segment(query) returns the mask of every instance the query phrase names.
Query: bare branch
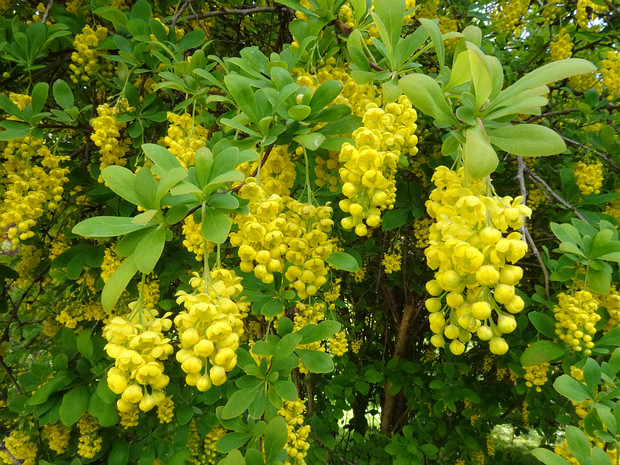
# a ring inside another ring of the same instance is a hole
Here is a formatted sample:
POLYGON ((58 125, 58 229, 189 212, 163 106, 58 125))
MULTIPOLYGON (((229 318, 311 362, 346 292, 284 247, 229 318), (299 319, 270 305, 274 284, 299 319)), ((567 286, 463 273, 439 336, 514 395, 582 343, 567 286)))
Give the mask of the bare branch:
POLYGON ((41 22, 44 23, 46 22, 48 17, 49 17, 50 11, 54 3, 54 0, 49 0, 44 13, 42 17, 41 18, 41 22))
POLYGON ((13 385, 20 396, 24 394, 21 388, 13 374, 9 366, 7 365, 2 357, 0 357, 0 365, 3 369, 7 375, 7 376, 13 385))
POLYGON ((191 1, 192 0, 186 0, 177 10, 171 20, 169 20, 172 27, 175 27, 180 17, 185 10, 190 5, 191 1))
POLYGON ((568 209, 574 213, 576 217, 587 223, 589 223, 576 209, 575 207, 570 204, 565 200, 558 194, 539 176, 524 165, 523 169, 526 174, 535 182, 540 185, 544 187, 547 191, 555 200, 568 209))
POLYGON ((182 19, 189 21, 199 20, 211 17, 230 15, 239 15, 243 16, 250 15, 258 13, 271 12, 275 12, 284 10, 284 7, 252 7, 254 8, 238 9, 223 9, 205 12, 187 16, 182 19))

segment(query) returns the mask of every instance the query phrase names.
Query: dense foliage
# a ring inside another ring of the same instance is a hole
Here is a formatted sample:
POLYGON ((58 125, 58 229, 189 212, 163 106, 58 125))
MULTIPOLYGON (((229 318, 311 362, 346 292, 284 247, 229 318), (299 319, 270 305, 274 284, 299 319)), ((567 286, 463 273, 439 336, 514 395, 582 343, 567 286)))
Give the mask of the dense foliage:
POLYGON ((0 0, 0 283, 0 462, 8 464, 338 464, 620 464, 620 275, 620 184, 620 10, 613 0, 580 0, 567 2, 399 0, 203 1, 50 0, 47 4, 0 0), (498 425, 509 425, 517 437, 537 432, 541 446, 522 456, 499 440, 498 425))

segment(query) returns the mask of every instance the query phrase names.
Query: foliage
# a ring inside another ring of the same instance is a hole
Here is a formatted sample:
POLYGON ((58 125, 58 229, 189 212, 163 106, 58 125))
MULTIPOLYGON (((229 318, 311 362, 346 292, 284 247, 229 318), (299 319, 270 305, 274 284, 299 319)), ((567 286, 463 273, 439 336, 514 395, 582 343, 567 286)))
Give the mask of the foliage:
POLYGON ((281 464, 285 463, 508 464, 515 460, 559 464, 612 464, 619 460, 620 280, 619 202, 620 10, 607 0, 569 2, 396 0, 325 0, 150 2, 71 0, 33 7, 25 2, 0 0, 0 177, 2 246, 0 256, 0 461, 9 464, 281 464), (527 458, 496 437, 499 430, 543 439, 527 458))

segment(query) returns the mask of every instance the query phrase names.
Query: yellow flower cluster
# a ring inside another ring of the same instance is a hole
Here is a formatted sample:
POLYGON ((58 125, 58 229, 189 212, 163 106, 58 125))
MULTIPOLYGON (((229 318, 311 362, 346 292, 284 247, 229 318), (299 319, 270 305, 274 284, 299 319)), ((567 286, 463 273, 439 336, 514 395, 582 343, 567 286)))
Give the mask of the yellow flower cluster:
POLYGON ((303 425, 304 420, 303 413, 305 409, 305 404, 299 399, 293 402, 285 401, 283 407, 277 413, 284 418, 287 424, 288 436, 287 442, 285 447, 289 459, 288 463, 299 465, 306 465, 305 458, 310 445, 307 440, 310 430, 310 425, 303 425))
MULTIPOLYGON (((450 32, 459 32, 459 24, 457 19, 446 16, 440 16, 439 19, 438 26, 440 30, 443 34, 450 32)), ((455 37, 445 40, 445 45, 448 50, 453 50, 459 42, 460 38, 458 37, 455 37)))
POLYGON ((174 319, 175 325, 179 333, 180 349, 175 356, 186 375, 186 383, 203 392, 209 390, 213 385, 219 386, 225 383, 227 375, 237 364, 236 350, 239 346, 239 341, 244 332, 242 316, 242 310, 246 311, 247 306, 245 302, 238 303, 233 300, 243 291, 240 278, 231 271, 221 268, 216 268, 211 271, 207 285, 201 277, 195 275, 190 281, 190 285, 197 291, 193 295, 182 291, 177 292, 177 303, 186 307, 174 319))
MULTIPOLYGON (((3 161, 0 170, 0 190, 3 198, 0 204, 0 231, 5 232, 14 250, 19 243, 34 236, 32 229, 46 210, 51 211, 56 210, 64 192, 63 186, 68 180, 67 175, 69 170, 60 165, 70 157, 53 155, 47 146, 43 145, 43 140, 28 136, 22 139, 13 139, 8 141, 6 146, 2 152, 3 161)), ((14 100, 18 101, 18 94, 12 94, 14 100)))
POLYGON ((72 64, 68 65, 72 73, 69 78, 77 85, 89 81, 99 68, 98 63, 98 57, 100 52, 96 47, 108 36, 108 29, 102 26, 98 26, 94 31, 88 24, 82 30, 82 34, 76 34, 73 44, 76 50, 71 54, 71 58, 72 64))
POLYGON ((494 365, 494 359, 492 355, 488 354, 486 354, 483 361, 483 369, 486 373, 490 372, 494 365))
POLYGON ((339 157, 342 166, 339 171, 343 183, 342 191, 345 198, 338 203, 341 211, 351 214, 340 221, 344 229, 354 229, 357 236, 365 236, 368 232, 367 227, 377 227, 381 222, 381 210, 392 209, 396 196, 395 174, 397 170, 400 155, 406 153, 413 154, 417 153, 417 138, 415 134, 417 114, 406 97, 401 96, 397 102, 388 103, 384 109, 369 103, 363 118, 364 126, 355 130, 353 134, 355 145, 348 143, 343 144, 339 157))
POLYGON ((161 424, 171 423, 174 418, 174 402, 171 396, 167 396, 157 407, 157 416, 161 424))
POLYGON ((413 224, 413 228, 414 236, 416 239, 415 247, 419 248, 426 248, 429 244, 429 235, 430 227, 433 223, 433 219, 429 218, 424 218, 422 219, 415 219, 413 224))
POLYGON ((337 192, 338 188, 339 174, 338 176, 339 160, 339 152, 331 150, 326 154, 328 155, 317 153, 315 159, 316 165, 314 169, 316 176, 316 185, 319 187, 327 186, 331 192, 337 192))
POLYGON ((606 6, 600 5, 590 0, 577 0, 577 7, 575 15, 575 21, 579 27, 586 30, 591 29, 594 23, 593 21, 598 13, 602 13, 606 10, 606 6))
POLYGON ((118 405, 117 409, 120 420, 120 424, 122 428, 127 429, 132 428, 138 425, 140 412, 139 408, 134 404, 130 404, 130 407, 123 411, 118 410, 118 405))
MULTIPOLYGON (((125 156, 129 149, 129 139, 121 140, 121 133, 127 124, 117 121, 116 117, 120 110, 116 107, 111 107, 106 103, 97 107, 97 116, 91 122, 94 131, 90 137, 91 139, 99 149, 100 157, 99 162, 101 170, 110 165, 114 165, 125 166, 127 162, 125 156)), ((100 176, 99 182, 104 182, 100 176)))
POLYGON ((153 309, 159 301, 160 294, 159 287, 159 280, 153 280, 145 284, 144 289, 143 301, 145 309, 153 309))
POLYGON ((573 171, 577 185, 583 195, 593 194, 600 194, 600 189, 602 186, 604 178, 603 175, 603 166, 601 162, 597 162, 588 164, 581 161, 575 163, 573 171))
POLYGON ((255 182, 253 178, 246 178, 246 183, 239 192, 240 196, 250 199, 250 215, 237 215, 235 221, 239 230, 230 234, 231 245, 238 248, 237 254, 241 260, 240 267, 243 272, 253 272, 256 277, 266 283, 273 282, 273 272, 285 273, 286 278, 297 292, 300 299, 304 299, 309 295, 315 295, 326 282, 327 269, 325 261, 333 252, 333 243, 329 237, 333 224, 331 217, 332 209, 328 206, 318 207, 275 194, 268 196, 265 190, 255 182))
POLYGON ((184 237, 183 245, 189 252, 194 253, 197 261, 202 262, 205 253, 204 248, 206 243, 208 256, 215 250, 215 244, 204 240, 201 228, 202 223, 196 223, 192 214, 183 220, 182 233, 184 237))
POLYGON ((366 266, 361 266, 354 274, 354 278, 355 282, 362 282, 366 276, 367 268, 366 266))
POLYGON ((141 410, 146 412, 163 402, 166 396, 163 391, 169 382, 169 376, 164 374, 164 366, 161 360, 165 360, 174 351, 169 339, 164 337, 163 332, 171 329, 172 323, 167 314, 160 318, 156 318, 156 311, 149 311, 137 307, 140 302, 132 302, 129 306, 132 312, 128 317, 115 317, 103 328, 103 336, 108 342, 105 347, 107 354, 115 360, 115 366, 108 371, 107 380, 109 388, 116 394, 121 394, 121 398, 117 402, 117 408, 121 411, 128 411, 134 409, 136 403, 141 410), (151 393, 148 392, 147 386, 151 386, 151 393))
POLYGON ((104 257, 103 261, 101 265, 101 277, 105 284, 109 280, 112 275, 120 266, 122 262, 116 255, 115 252, 114 247, 107 247, 104 252, 104 257))
POLYGON ((502 0, 493 12, 491 16, 491 23, 494 30, 503 32, 510 36, 519 34, 521 22, 528 12, 530 0, 502 0))
POLYGON ((592 88, 602 91, 602 87, 597 76, 595 72, 586 73, 570 77, 568 81, 569 86, 575 89, 582 91, 586 91, 592 88))
POLYGON ((390 253, 385 253, 382 262, 383 267, 386 274, 391 274, 401 270, 402 259, 402 255, 398 246, 390 253))
POLYGON ((196 151, 205 146, 209 136, 209 131, 201 125, 195 122, 191 114, 185 113, 179 115, 168 111, 167 118, 170 123, 166 135, 159 143, 167 147, 177 158, 181 164, 185 167, 193 165, 196 151))
POLYGON ((608 51, 605 56, 605 59, 602 61, 601 72, 603 83, 607 88, 610 94, 610 98, 620 95, 620 53, 617 51, 608 51))
POLYGON ((55 424, 46 424, 43 428, 43 432, 49 444, 49 448, 58 454, 63 454, 66 452, 70 438, 71 429, 64 426, 61 424, 57 423, 55 424))
POLYGON ((93 321, 104 320, 107 316, 100 303, 93 301, 84 304, 77 301, 72 301, 68 307, 62 309, 60 313, 55 317, 56 321, 68 328, 75 329, 80 322, 85 321, 93 321))
MULTIPOLYGON (((296 313, 293 320, 294 325, 293 326, 294 331, 297 331, 310 324, 317 324, 324 320, 325 316, 325 302, 316 301, 312 304, 305 304, 301 302, 297 302, 296 309, 296 313)), ((300 344, 297 348, 302 349, 313 350, 325 352, 325 347, 321 344, 321 340, 306 344, 300 344)), ((300 358, 299 365, 299 371, 304 374, 310 373, 309 372, 300 358)))
POLYGON ((488 434, 486 438, 487 455, 490 456, 494 456, 495 454, 495 440, 492 434, 488 434))
MULTIPOLYGON (((347 27, 352 28, 355 26, 355 13, 353 9, 346 1, 339 11, 339 15, 347 27)), ((416 12, 414 12, 407 14, 403 17, 402 25, 404 26, 412 23, 416 12)), ((378 29, 373 23, 368 30, 368 35, 375 38, 380 36, 378 29)), ((416 6, 416 0, 406 0, 405 7, 406 12, 412 9, 416 6)), ((372 0, 372 4, 369 11, 374 11, 375 0, 372 0)), ((369 38, 367 40, 368 45, 372 44, 369 38)))
MULTIPOLYGON (((13 430, 8 437, 5 438, 4 443, 5 448, 16 458, 21 461, 22 465, 35 465, 36 457, 38 449, 36 444, 32 442, 28 436, 20 431, 16 430, 13 430)), ((4 464, 11 465, 15 463, 6 452, 0 450, 0 459, 4 464)))
POLYGON ((348 344, 345 333, 342 329, 328 339, 330 352, 337 356, 341 356, 345 354, 348 350, 348 344))
POLYGON ((432 298, 427 299, 426 306, 431 313, 429 319, 432 332, 431 344, 442 348, 445 344, 444 336, 450 340, 450 350, 457 355, 462 353, 473 332, 483 341, 489 341, 490 351, 498 355, 506 353, 509 347, 502 335, 516 330, 516 321, 512 313, 519 313, 524 307, 524 301, 515 294, 515 288, 523 274, 523 270, 514 264, 524 256, 528 248, 518 231, 502 236, 510 229, 518 229, 523 226, 524 220, 532 211, 522 203, 522 197, 514 198, 480 194, 480 192, 491 192, 492 187, 480 179, 466 179, 463 167, 456 173, 443 165, 436 169, 433 179, 436 187, 426 203, 427 212, 436 222, 430 227, 429 245, 425 251, 428 266, 436 272, 434 278, 425 285, 432 298), (504 306, 508 313, 501 309, 500 305, 504 306))
POLYGON ((351 108, 352 114, 362 117, 366 110, 368 104, 373 103, 378 106, 382 101, 377 96, 380 90, 371 83, 363 84, 357 84, 350 75, 350 70, 344 66, 336 66, 336 60, 332 57, 326 60, 326 65, 314 74, 308 73, 301 69, 296 68, 292 70, 292 74, 297 74, 297 83, 310 89, 314 89, 323 83, 332 80, 337 80, 343 83, 343 88, 339 95, 334 99, 333 104, 344 104, 351 108))
POLYGON ((79 455, 85 458, 92 458, 101 450, 103 439, 98 433, 99 425, 96 419, 87 413, 85 413, 80 419, 77 424, 80 435, 78 441, 78 455, 79 455))
POLYGON ((421 2, 418 6, 417 10, 415 12, 415 18, 427 18, 432 19, 437 17, 437 11, 439 4, 439 0, 426 0, 428 1, 421 2))
POLYGON ((216 425, 210 432, 205 435, 203 447, 205 457, 202 463, 208 465, 214 465, 217 463, 218 453, 216 449, 216 445, 219 439, 227 433, 226 429, 220 425, 216 425))
POLYGON ((354 354, 358 354, 361 348, 362 341, 358 339, 351 341, 350 345, 351 351, 354 354))
POLYGON ((30 284, 31 280, 34 276, 34 272, 41 263, 42 257, 42 253, 41 249, 33 245, 21 245, 19 252, 19 262, 17 263, 16 270, 20 277, 16 280, 15 285, 18 288, 24 288, 30 284))
POLYGON ((599 305, 599 300, 589 291, 582 290, 577 292, 572 296, 561 292, 558 296, 558 303, 553 310, 556 321, 556 333, 560 339, 568 345, 575 351, 583 351, 585 355, 589 355, 594 344, 592 341, 593 336, 596 332, 595 324, 601 317, 596 311, 599 305))
POLYGON ((578 368, 575 366, 571 366, 570 369, 570 374, 574 379, 579 381, 583 380, 584 374, 582 369, 578 368))
POLYGON ((606 333, 611 330, 619 326, 620 326, 620 295, 618 292, 617 287, 614 285, 612 285, 609 294, 599 296, 601 302, 601 306, 605 307, 606 310, 609 316, 609 319, 603 329, 603 333, 606 333))
POLYGON ((562 28, 554 40, 550 43, 549 47, 551 52, 551 61, 556 61, 568 58, 570 58, 572 55, 573 44, 571 42, 571 38, 569 34, 564 27, 562 28))
POLYGON ((484 465, 485 461, 485 455, 483 451, 478 451, 473 454, 472 455, 472 460, 473 464, 478 465, 484 465))
POLYGON ((540 364, 524 367, 525 373, 524 377, 526 380, 526 386, 531 387, 536 386, 536 391, 541 392, 541 386, 545 384, 548 380, 547 374, 550 364, 546 362, 540 364))
MULTIPOLYGON (((615 199, 614 199, 607 204, 603 212, 604 213, 615 218, 619 221, 620 221, 620 197, 619 197, 615 199)), ((620 189, 616 189, 616 193, 620 194, 620 189)))
POLYGON ((523 427, 527 429, 528 429, 530 425, 529 418, 530 411, 529 410, 529 405, 527 401, 523 401, 522 406, 522 413, 521 411, 522 417, 523 427))
POLYGON ((236 169, 244 173, 249 179, 256 172, 255 178, 268 195, 276 194, 283 197, 288 196, 296 178, 295 164, 291 161, 291 157, 288 151, 288 146, 275 146, 269 154, 263 165, 259 167, 261 157, 257 153, 257 160, 253 162, 247 162, 238 166, 236 169))
POLYGON ((539 12, 538 16, 542 21, 543 24, 547 25, 551 24, 562 14, 563 8, 563 2, 556 0, 545 2, 539 7, 539 12))
POLYGON ((527 198, 526 203, 533 211, 539 208, 543 204, 547 202, 547 198, 545 194, 542 190, 538 188, 534 188, 529 190, 527 198))

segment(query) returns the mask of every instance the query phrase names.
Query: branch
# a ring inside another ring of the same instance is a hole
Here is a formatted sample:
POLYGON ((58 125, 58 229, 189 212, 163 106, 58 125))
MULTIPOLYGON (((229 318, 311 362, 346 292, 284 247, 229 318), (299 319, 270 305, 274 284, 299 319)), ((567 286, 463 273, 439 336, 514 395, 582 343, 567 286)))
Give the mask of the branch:
POLYGON ((526 174, 538 184, 544 187, 552 197, 556 199, 559 203, 574 213, 576 217, 587 223, 589 223, 575 208, 560 196, 539 176, 524 165, 523 169, 526 174))
POLYGON ((620 16, 620 9, 616 6, 609 0, 604 0, 607 5, 610 9, 612 11, 616 14, 614 15, 620 16))
POLYGON ((7 365, 2 357, 0 357, 0 365, 6 373, 8 378, 14 386, 19 395, 22 396, 23 392, 12 372, 9 366, 7 365))
POLYGON ((49 0, 44 13, 42 17, 41 16, 41 21, 44 25, 49 16, 51 8, 54 3, 54 0, 49 0))
MULTIPOLYGON (((541 256, 539 251, 530 234, 525 222, 525 220, 521 230, 521 231, 524 238, 531 248, 539 263, 543 273, 545 281, 545 291, 546 299, 550 300, 550 293, 549 289, 550 285, 550 280, 548 271, 541 256)), ((524 171, 525 165, 521 156, 517 156, 518 170, 517 178, 519 182, 521 195, 524 197, 523 203, 525 204, 528 193, 524 178, 524 171)))
POLYGON ((192 0, 186 0, 177 10, 174 15, 170 22, 171 27, 175 27, 181 15, 190 4, 192 0))
POLYGON ((282 7, 252 7, 254 8, 238 9, 223 9, 205 12, 187 16, 182 19, 189 21, 198 20, 213 17, 229 15, 236 15, 245 16, 255 14, 257 13, 274 12, 282 11, 286 8, 282 7))
MULTIPOLYGON (((351 34, 352 30, 352 29, 346 26, 342 20, 338 19, 333 22, 335 23, 342 31, 347 37, 351 34)), ((376 64, 373 60, 369 59, 368 60, 369 64, 371 68, 377 71, 385 71, 383 68, 376 64)))
POLYGON ((589 151, 593 153, 604 160, 608 164, 611 169, 617 173, 620 173, 620 166, 613 162, 608 155, 591 148, 586 145, 580 143, 571 139, 561 136, 564 141, 570 144, 589 151))

